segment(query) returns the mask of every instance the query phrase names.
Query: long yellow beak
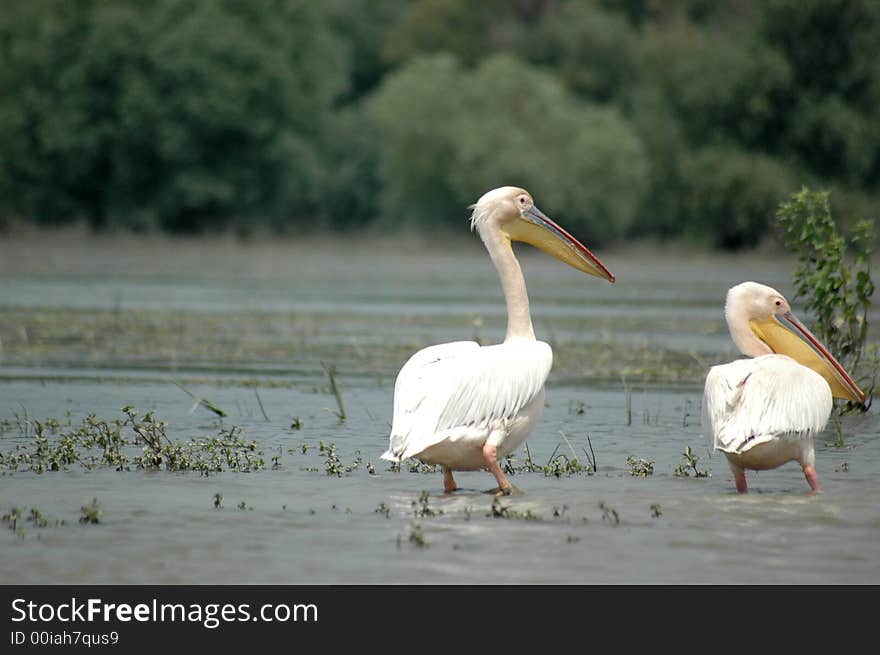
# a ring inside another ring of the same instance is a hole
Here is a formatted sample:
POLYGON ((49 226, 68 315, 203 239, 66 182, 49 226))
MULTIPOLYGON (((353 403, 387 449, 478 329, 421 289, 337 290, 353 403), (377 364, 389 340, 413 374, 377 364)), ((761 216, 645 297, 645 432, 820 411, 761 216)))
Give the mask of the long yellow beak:
POLYGON ((819 340, 790 312, 780 315, 773 315, 766 319, 750 321, 750 327, 755 336, 764 342, 776 353, 786 355, 818 373, 829 383, 833 396, 864 404, 865 394, 819 340))
POLYGON ((603 278, 611 282, 615 282, 615 276, 584 245, 535 207, 532 207, 522 213, 519 219, 504 226, 501 230, 513 241, 520 241, 528 243, 580 271, 603 278))

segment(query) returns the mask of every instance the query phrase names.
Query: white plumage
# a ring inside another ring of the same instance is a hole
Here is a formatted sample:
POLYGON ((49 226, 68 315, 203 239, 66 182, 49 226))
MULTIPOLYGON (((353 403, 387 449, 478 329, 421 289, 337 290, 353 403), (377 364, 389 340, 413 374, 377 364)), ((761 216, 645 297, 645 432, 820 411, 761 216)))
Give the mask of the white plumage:
POLYGON ((395 386, 394 410, 389 449, 381 457, 394 462, 418 455, 422 460, 455 469, 477 469, 485 466, 481 448, 491 436, 497 441, 498 457, 504 457, 521 444, 540 415, 543 402, 535 403, 536 399, 543 399, 543 387, 552 366, 552 352, 549 345, 541 341, 515 340, 506 343, 482 347, 474 342, 456 342, 428 347, 414 354, 399 372, 395 386), (518 428, 510 438, 513 425, 518 428), (444 448, 444 441, 451 442, 444 448))
POLYGON ((775 289, 753 282, 744 282, 728 290, 725 314, 731 336, 741 352, 751 358, 712 367, 707 375, 702 404, 702 429, 710 446, 725 453, 735 477, 737 491, 747 492, 745 469, 771 469, 790 461, 799 462, 811 488, 818 491, 813 436, 825 428, 833 406, 833 395, 863 403, 864 394, 822 344, 794 316, 787 301, 775 289))
POLYGON ((832 407, 832 397, 829 385, 820 375, 784 355, 765 355, 713 367, 707 375, 702 409, 704 433, 710 446, 727 453, 740 454, 758 445, 780 438, 807 440, 826 426, 832 407))
POLYGON ((444 466, 444 489, 449 493, 457 488, 451 471, 487 468, 497 480, 499 494, 513 491, 497 460, 511 453, 524 442, 543 411, 544 385, 552 366, 553 355, 549 345, 535 339, 524 278, 511 246, 511 241, 526 241, 583 272, 614 282, 614 276, 578 241, 536 208, 531 197, 523 188, 502 187, 484 194, 474 206, 470 224, 479 234, 497 270, 507 306, 508 324, 504 343, 484 347, 472 342, 454 342, 428 347, 413 354, 400 370, 395 383, 393 419, 388 448, 381 458, 397 462, 410 457, 444 466))

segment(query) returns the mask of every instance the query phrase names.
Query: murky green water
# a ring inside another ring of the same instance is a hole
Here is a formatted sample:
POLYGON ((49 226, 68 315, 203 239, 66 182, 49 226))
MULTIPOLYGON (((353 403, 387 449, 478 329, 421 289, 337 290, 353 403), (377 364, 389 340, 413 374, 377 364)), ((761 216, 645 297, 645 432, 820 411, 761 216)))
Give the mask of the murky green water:
POLYGON ((811 496, 797 464, 749 476, 752 494, 737 496, 725 459, 708 453, 699 426, 702 375, 709 365, 735 358, 720 312, 726 288, 747 278, 765 282, 790 295, 790 262, 777 257, 719 258, 639 253, 598 253, 618 278, 616 286, 580 275, 535 252, 522 255, 537 333, 553 345, 556 357, 543 418, 527 442, 532 459, 541 466, 560 453, 585 461, 588 434, 599 472, 557 476, 521 471, 511 479, 526 495, 501 500, 504 516, 493 517, 488 473, 458 473, 463 492, 444 497, 440 472, 392 471, 378 456, 387 446, 395 374, 411 352, 431 343, 476 337, 488 343, 502 338, 505 318, 497 280, 486 256, 471 242, 427 249, 411 243, 402 255, 381 244, 358 245, 343 256, 344 243, 264 244, 81 240, 48 244, 26 239, 0 245, 0 452, 35 448, 26 420, 57 418, 56 436, 77 427, 88 413, 112 422, 125 404, 156 412, 172 440, 187 441, 236 425, 262 449, 263 470, 211 474, 72 466, 61 472, 6 471, 0 478, 0 513, 37 507, 50 523, 41 529, 22 517, 19 532, 0 525, 0 583, 703 583, 880 583, 880 439, 877 412, 843 418, 844 447, 831 429, 817 439, 817 465, 824 492, 811 496), (706 478, 674 476, 688 445, 697 455, 706 478), (345 474, 329 476, 318 444, 335 444, 345 474), (99 525, 79 524, 80 508, 95 497, 105 512, 99 525), (335 365, 347 417, 342 422, 323 365, 335 365), (653 475, 632 477, 629 455, 653 462, 653 475), (175 382, 226 411, 222 420, 195 402, 175 382), (427 514, 418 497, 429 491, 427 514))

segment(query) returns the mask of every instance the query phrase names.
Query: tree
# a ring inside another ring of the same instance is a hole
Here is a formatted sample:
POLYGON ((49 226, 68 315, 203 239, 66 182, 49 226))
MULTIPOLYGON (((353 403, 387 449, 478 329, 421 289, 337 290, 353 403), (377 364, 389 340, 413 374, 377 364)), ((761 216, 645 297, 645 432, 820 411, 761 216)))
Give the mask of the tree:
POLYGON ((390 76, 369 101, 368 108, 386 145, 382 153, 383 207, 390 216, 414 218, 424 222, 463 221, 463 209, 488 189, 507 184, 524 186, 564 224, 593 242, 622 234, 632 220, 645 182, 645 158, 641 143, 623 117, 617 111, 575 99, 556 78, 509 55, 492 55, 471 71, 462 69, 453 57, 443 55, 420 57, 390 76))
POLYGON ((169 229, 192 230, 232 220, 284 220, 295 214, 312 214, 326 163, 317 142, 330 126, 331 107, 348 85, 344 45, 327 25, 327 14, 313 3, 265 2, 247 4, 221 0, 198 2, 117 0, 44 1, 12 4, 0 25, 0 138, 6 146, 0 156, 0 180, 8 210, 54 222, 85 216, 97 226, 113 222, 158 222, 169 229))

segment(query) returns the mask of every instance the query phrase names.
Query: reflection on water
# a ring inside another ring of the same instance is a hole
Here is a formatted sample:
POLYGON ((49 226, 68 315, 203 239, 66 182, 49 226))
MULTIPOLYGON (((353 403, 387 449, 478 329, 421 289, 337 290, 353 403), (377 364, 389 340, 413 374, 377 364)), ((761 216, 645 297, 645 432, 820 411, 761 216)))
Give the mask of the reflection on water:
POLYGON ((64 472, 6 472, 0 479, 0 513, 37 507, 53 524, 42 528, 25 520, 23 531, 1 530, 0 582, 9 583, 264 583, 453 582, 592 583, 719 582, 880 583, 880 489, 873 478, 880 468, 877 412, 843 419, 844 447, 837 447, 831 429, 817 438, 817 465, 824 493, 812 497, 797 464, 751 475, 749 496, 738 497, 724 458, 709 453, 699 430, 701 374, 710 363, 735 358, 720 312, 726 288, 748 276, 790 293, 790 263, 778 258, 649 257, 642 253, 600 253, 619 281, 616 285, 585 277, 533 252, 522 257, 538 335, 554 344, 556 359, 542 420, 512 465, 521 465, 529 454, 540 466, 560 452, 585 461, 589 438, 598 472, 558 477, 520 471, 513 481, 526 495, 503 500, 509 518, 492 516, 488 473, 459 473, 464 491, 445 498, 440 473, 393 472, 377 457, 387 446, 394 373, 414 349, 430 343, 472 338, 495 342, 504 334, 504 313, 496 277, 485 255, 472 246, 425 249, 364 248, 339 257, 333 244, 172 245, 156 250, 87 241, 76 256, 52 250, 42 259, 29 258, 28 244, 6 250, 0 268, 0 452, 35 446, 18 426, 25 418, 57 418, 63 430, 91 413, 113 421, 125 404, 157 412, 175 441, 215 434, 219 420, 174 384, 175 380, 228 412, 221 425, 237 425, 263 449, 266 466, 261 472, 212 474, 128 471, 74 466, 64 472), (348 418, 340 423, 323 371, 322 362, 335 362, 348 418), (695 451, 708 478, 675 476, 687 446, 695 451), (321 443, 335 445, 348 474, 327 476, 321 443), (105 511, 100 525, 79 525, 80 507, 98 497, 105 511), (654 462, 654 473, 646 478, 630 476, 629 455, 654 462), (427 490, 432 514, 417 516, 420 491, 427 490), (418 528, 428 547, 409 539, 418 528))

